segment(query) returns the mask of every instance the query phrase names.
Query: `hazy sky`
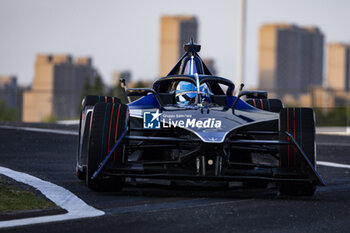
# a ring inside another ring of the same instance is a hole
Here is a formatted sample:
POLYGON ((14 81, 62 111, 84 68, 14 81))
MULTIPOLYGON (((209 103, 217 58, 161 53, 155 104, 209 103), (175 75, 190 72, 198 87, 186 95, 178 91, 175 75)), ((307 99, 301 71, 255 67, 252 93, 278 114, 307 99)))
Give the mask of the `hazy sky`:
MULTIPOLYGON (((201 56, 214 58, 219 75, 234 80, 236 71, 238 23, 238 0, 138 0, 108 0, 0 0, 0 74, 13 74, 18 77, 19 83, 26 84, 31 83, 33 78, 35 57, 37 53, 68 53, 74 56, 87 55, 92 57, 94 65, 101 73, 106 83, 110 82, 111 75, 114 70, 131 70, 135 79, 153 79, 158 75, 159 53, 159 28, 160 16, 164 14, 188 14, 197 16, 199 23, 199 42, 202 46, 201 56)), ((327 42, 333 41, 350 42, 350 1, 346 0, 247 0, 246 70, 246 83, 251 86, 257 84, 258 52, 258 30, 263 23, 274 22, 295 23, 299 25, 316 25, 324 32, 327 42)))

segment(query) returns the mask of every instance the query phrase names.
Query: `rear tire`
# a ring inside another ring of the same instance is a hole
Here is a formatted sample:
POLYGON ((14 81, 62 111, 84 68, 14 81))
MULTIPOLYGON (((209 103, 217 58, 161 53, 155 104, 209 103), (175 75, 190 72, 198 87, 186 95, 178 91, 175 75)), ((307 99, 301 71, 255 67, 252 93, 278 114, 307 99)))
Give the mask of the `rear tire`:
MULTIPOLYGON (((122 189, 124 182, 124 178, 120 177, 109 177, 103 176, 103 169, 95 179, 90 178, 98 168, 100 164, 119 138, 126 128, 128 124, 128 107, 123 104, 99 103, 94 106, 92 117, 92 122, 89 137, 86 172, 86 183, 89 188, 98 191, 108 191, 112 190, 114 191, 122 189)), ((111 156, 105 167, 108 167, 123 164, 126 160, 124 150, 124 144, 122 141, 111 156)))
MULTIPOLYGON (((305 153, 314 167, 316 163, 315 144, 315 122, 314 113, 311 108, 285 108, 280 113, 280 139, 286 139, 284 132, 289 132, 294 137, 305 153)), ((306 174, 307 168, 301 156, 295 147, 287 145, 289 146, 280 146, 280 167, 298 173, 306 174)), ((316 184, 311 181, 307 183, 293 182, 281 183, 279 189, 281 195, 306 196, 313 196, 316 190, 316 184)))
POLYGON ((281 100, 277 99, 247 99, 246 102, 247 103, 256 108, 267 111, 279 113, 283 108, 283 105, 281 100))
POLYGON ((83 110, 84 108, 89 106, 92 107, 96 104, 99 103, 116 103, 120 104, 121 103, 120 99, 116 97, 104 96, 86 95, 88 96, 85 96, 82 102, 82 106, 83 110))

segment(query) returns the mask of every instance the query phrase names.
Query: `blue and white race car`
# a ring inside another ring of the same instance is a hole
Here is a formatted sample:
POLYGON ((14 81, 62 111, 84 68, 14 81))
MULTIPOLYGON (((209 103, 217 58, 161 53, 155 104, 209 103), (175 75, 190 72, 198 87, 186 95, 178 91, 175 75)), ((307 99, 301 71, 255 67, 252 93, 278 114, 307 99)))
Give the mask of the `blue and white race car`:
POLYGON ((125 82, 121 82, 127 104, 122 104, 119 98, 104 96, 87 96, 83 99, 79 133, 79 141, 76 172, 79 179, 85 179, 88 187, 94 190, 122 189, 126 177, 169 180, 226 181, 237 181, 265 188, 269 183, 276 183, 281 195, 314 195, 317 185, 325 185, 316 170, 315 125, 314 111, 309 108, 284 108, 280 99, 267 99, 267 91, 243 91, 242 83, 235 97, 234 92, 235 86, 230 80, 212 75, 198 54, 200 47, 192 41, 184 46, 186 52, 168 75, 155 81, 152 88, 126 88, 125 82), (135 96, 140 97, 131 103, 130 99, 135 96))

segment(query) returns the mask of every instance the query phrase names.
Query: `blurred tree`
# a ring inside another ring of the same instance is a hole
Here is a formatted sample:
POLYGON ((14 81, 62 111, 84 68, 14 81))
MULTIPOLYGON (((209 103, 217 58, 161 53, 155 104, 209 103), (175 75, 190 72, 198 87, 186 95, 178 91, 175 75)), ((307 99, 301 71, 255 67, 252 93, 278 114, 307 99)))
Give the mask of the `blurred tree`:
POLYGON ((144 88, 148 86, 147 84, 140 80, 136 82, 135 87, 136 88, 144 88))
MULTIPOLYGON (((93 80, 93 83, 90 83, 90 79, 88 78, 86 78, 86 80, 83 86, 83 88, 81 94, 81 100, 86 96, 89 95, 98 95, 103 96, 106 94, 105 91, 105 87, 101 77, 99 73, 97 71, 96 74, 93 80)), ((80 102, 78 106, 78 110, 77 112, 78 116, 80 115, 81 107, 81 102, 80 102)))
POLYGON ((96 74, 93 80, 94 80, 93 83, 90 83, 90 80, 87 78, 84 84, 82 91, 82 98, 83 98, 87 95, 101 95, 101 96, 105 95, 104 90, 104 85, 101 77, 99 73, 97 71, 96 74))
POLYGON ((46 115, 48 116, 43 117, 42 122, 53 123, 55 123, 58 119, 56 115, 52 114, 50 115, 46 115))
POLYGON ((16 110, 8 107, 5 101, 4 100, 0 100, 0 121, 15 121, 16 119, 16 110))
POLYGON ((92 88, 92 95, 105 95, 104 90, 104 85, 101 77, 99 73, 97 71, 94 79, 94 82, 91 88, 92 88))
POLYGON ((316 125, 319 126, 347 126, 349 122, 348 116, 349 108, 345 107, 337 107, 328 109, 320 108, 314 108, 316 120, 316 125))
POLYGON ((91 88, 90 81, 87 79, 86 79, 82 90, 82 94, 81 95, 83 99, 85 97, 83 96, 89 95, 90 91, 91 93, 91 88))
POLYGON ((125 103, 125 101, 122 89, 120 85, 120 83, 119 81, 116 85, 112 86, 111 90, 110 88, 109 96, 111 96, 116 97, 120 99, 122 103, 125 103))

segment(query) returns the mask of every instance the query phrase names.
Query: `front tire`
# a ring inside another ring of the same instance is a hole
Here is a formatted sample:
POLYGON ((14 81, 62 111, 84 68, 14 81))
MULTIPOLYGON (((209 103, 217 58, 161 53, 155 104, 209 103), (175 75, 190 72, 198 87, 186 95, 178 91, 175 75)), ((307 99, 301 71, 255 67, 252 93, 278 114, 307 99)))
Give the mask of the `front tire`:
MULTIPOLYGON (((115 190, 119 190, 123 187, 124 179, 120 177, 107 177, 102 175, 103 171, 94 179, 92 179, 93 174, 98 168, 101 163, 125 130, 128 124, 128 107, 123 104, 99 103, 94 106, 92 116, 91 129, 90 131, 87 157, 86 176, 86 180, 87 186, 91 189, 98 191, 115 190)), ((127 161, 124 151, 124 144, 122 141, 111 156, 105 167, 120 165, 127 161)))
POLYGON ((91 112, 85 113, 85 115, 82 111, 81 117, 79 131, 79 140, 77 161, 76 170, 76 174, 78 179, 83 180, 85 179, 86 173, 86 167, 85 162, 87 157, 88 139, 90 127, 91 116, 91 112))
POLYGON ((87 147, 89 132, 91 116, 91 110, 95 104, 102 102, 109 103, 113 103, 120 104, 121 100, 115 97, 103 96, 99 96, 89 95, 85 96, 82 102, 82 108, 80 116, 79 126, 78 147, 77 157, 76 164, 76 174, 77 178, 81 180, 85 180, 86 174, 86 164, 85 164, 87 157, 87 147))
MULTIPOLYGON (((315 130, 315 122, 314 113, 311 108, 285 108, 280 113, 280 134, 281 139, 285 139, 284 131, 287 131, 292 135, 308 157, 308 158, 314 167, 316 163, 315 130)), ((289 146, 280 146, 280 167, 298 173, 304 174, 306 169, 308 169, 296 148, 289 146)), ((311 181, 306 183, 294 182, 280 183, 279 190, 281 195, 306 196, 313 196, 316 190, 316 186, 315 182, 311 181)))

